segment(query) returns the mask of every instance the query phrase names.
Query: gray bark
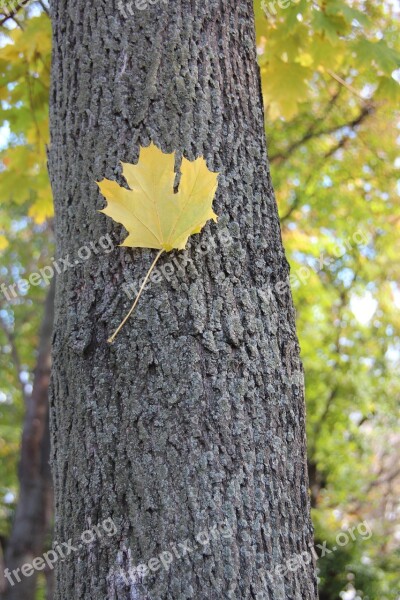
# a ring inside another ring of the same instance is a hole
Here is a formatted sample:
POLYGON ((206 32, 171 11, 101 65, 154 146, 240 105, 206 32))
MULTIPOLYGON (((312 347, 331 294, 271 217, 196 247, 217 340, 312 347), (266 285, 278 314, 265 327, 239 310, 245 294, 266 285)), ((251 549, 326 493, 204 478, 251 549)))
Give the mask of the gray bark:
POLYGON ((38 571, 34 571, 28 578, 21 574, 21 567, 26 564, 31 564, 34 558, 42 555, 46 548, 46 543, 52 526, 53 508, 53 488, 49 462, 50 454, 48 390, 50 377, 51 347, 54 307, 54 281, 47 296, 43 321, 40 336, 37 361, 31 395, 28 397, 21 444, 21 455, 18 474, 20 487, 18 500, 11 532, 7 545, 5 560, 5 565, 11 572, 11 585, 7 580, 3 596, 4 600, 34 600, 36 596, 36 588, 38 571))
POLYGON ((191 160, 203 154, 211 170, 222 172, 214 208, 220 217, 218 225, 208 224, 200 236, 194 236, 183 253, 174 252, 160 259, 161 268, 174 259, 187 265, 146 289, 135 314, 111 347, 106 341, 131 305, 121 286, 144 276, 156 252, 147 250, 115 248, 110 254, 99 254, 60 275, 57 288, 51 416, 58 541, 78 541, 83 531, 111 517, 118 531, 113 536, 101 535, 57 564, 56 600, 150 599, 155 600, 213 599, 311 600, 317 597, 313 563, 277 575, 275 568, 302 553, 309 553, 312 542, 306 464, 303 382, 292 302, 288 284, 288 265, 283 252, 277 210, 269 175, 251 1, 205 0, 201 2, 172 1, 137 10, 126 20, 113 2, 86 0, 53 0, 54 53, 52 74, 50 171, 55 200, 57 253, 76 261, 79 249, 113 231, 122 242, 127 232, 97 211, 106 205, 94 181, 107 177, 123 183, 119 161, 136 162, 140 145, 154 141, 164 152, 177 150, 191 160), (167 570, 163 566, 144 575, 133 568, 165 552, 175 555, 167 570), (212 531, 210 544, 201 545, 198 535, 212 531), (184 554, 183 541, 192 548, 184 554))

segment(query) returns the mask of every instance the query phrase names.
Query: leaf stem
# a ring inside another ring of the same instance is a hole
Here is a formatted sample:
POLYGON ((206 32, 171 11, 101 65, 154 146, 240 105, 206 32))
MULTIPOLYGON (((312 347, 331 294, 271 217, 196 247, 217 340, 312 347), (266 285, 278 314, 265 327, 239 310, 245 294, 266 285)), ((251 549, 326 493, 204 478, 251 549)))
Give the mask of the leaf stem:
POLYGON ((111 337, 108 339, 108 343, 113 343, 117 335, 122 328, 133 312, 144 289, 146 285, 151 273, 160 257, 164 251, 162 248, 157 255, 149 269, 133 304, 130 310, 111 337))

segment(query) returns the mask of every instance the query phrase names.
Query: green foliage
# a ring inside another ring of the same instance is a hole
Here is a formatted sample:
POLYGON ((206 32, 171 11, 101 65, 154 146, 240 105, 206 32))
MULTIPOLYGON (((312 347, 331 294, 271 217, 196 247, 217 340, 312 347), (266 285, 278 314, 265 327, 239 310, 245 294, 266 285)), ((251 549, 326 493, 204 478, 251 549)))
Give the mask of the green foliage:
POLYGON ((48 16, 38 11, 34 2, 25 10, 18 11, 19 28, 9 19, 1 30, 0 43, 0 141, 0 250, 1 254, 0 283, 5 285, 6 295, 0 290, 0 536, 6 536, 9 530, 17 496, 17 468, 23 419, 25 410, 24 396, 30 393, 35 365, 42 306, 47 289, 45 285, 31 288, 28 293, 12 292, 9 287, 49 263, 52 255, 52 236, 49 218, 52 213, 52 202, 46 166, 46 144, 48 140, 48 102, 50 55, 50 29, 48 16))
POLYGON ((49 18, 45 13, 31 18, 25 18, 23 29, 16 28, 2 31, 2 48, 0 48, 0 78, 1 86, 0 123, 7 122, 12 134, 6 149, 0 153, 0 160, 3 166, 0 176, 0 195, 17 204, 28 203, 28 216, 32 217, 38 222, 43 222, 52 215, 52 201, 46 166, 46 145, 48 141, 48 115, 49 71, 51 47, 49 18))
POLYGON ((257 10, 258 47, 266 111, 266 124, 272 175, 280 212, 284 242, 292 270, 293 291, 306 380, 307 426, 314 520, 319 540, 329 540, 341 526, 332 515, 339 512, 342 519, 368 520, 374 532, 367 557, 359 540, 319 560, 321 599, 338 600, 340 592, 355 588, 363 599, 395 599, 399 594, 398 543, 392 538, 399 528, 399 515, 387 522, 387 503, 396 503, 400 482, 397 474, 399 427, 400 292, 398 277, 400 266, 399 210, 399 114, 397 110, 400 93, 400 42, 398 16, 390 5, 328 0, 322 3, 300 2, 267 17, 257 10))
POLYGON ((330 83, 338 76, 350 87, 355 87, 366 97, 373 96, 376 85, 391 86, 395 94, 396 84, 393 78, 393 72, 400 67, 400 55, 398 46, 398 32, 394 15, 390 13, 391 7, 387 4, 374 5, 366 1, 355 1, 350 5, 342 0, 326 0, 318 2, 293 2, 285 9, 265 0, 256 5, 259 56, 263 83, 263 92, 268 118, 273 120, 283 118, 290 120, 300 114, 310 100, 322 101, 329 99, 330 83))
MULTIPOLYGON (((348 534, 349 542, 342 546, 337 544, 337 537, 342 532, 338 527, 338 523, 332 520, 327 528, 327 520, 323 521, 322 516, 322 511, 315 511, 314 518, 316 548, 321 549, 321 554, 325 554, 318 562, 318 573, 320 593, 320 600, 339 600, 342 591, 355 591, 358 597, 364 600, 398 600, 398 587, 399 581, 400 551, 396 550, 388 555, 377 554, 378 541, 381 545, 385 541, 381 536, 378 540, 373 537, 362 537, 354 528, 353 540, 348 534)), ((345 527, 342 531, 347 531, 345 527)))

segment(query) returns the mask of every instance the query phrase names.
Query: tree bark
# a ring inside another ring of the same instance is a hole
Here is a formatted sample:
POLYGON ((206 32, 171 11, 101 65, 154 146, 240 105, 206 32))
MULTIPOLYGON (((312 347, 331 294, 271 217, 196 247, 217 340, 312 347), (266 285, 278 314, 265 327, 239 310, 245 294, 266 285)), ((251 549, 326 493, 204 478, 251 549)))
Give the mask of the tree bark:
POLYGON ((53 512, 53 488, 49 461, 50 455, 49 414, 48 391, 50 376, 51 344, 54 310, 54 283, 52 283, 46 300, 44 316, 40 336, 37 362, 31 394, 28 398, 21 445, 21 455, 19 467, 19 479, 20 487, 17 505, 10 537, 7 543, 5 565, 11 572, 11 582, 7 581, 3 600, 34 600, 36 596, 36 588, 38 571, 34 571, 29 577, 22 576, 20 569, 26 563, 31 564, 34 558, 41 556, 45 550, 46 541, 51 528, 53 512), (17 575, 13 574, 16 569, 17 575))
POLYGON ((210 599, 311 600, 317 598, 314 565, 307 559, 298 569, 286 569, 287 561, 304 553, 308 558, 312 541, 307 480, 302 369, 295 331, 295 318, 288 282, 288 265, 283 252, 277 210, 268 169, 259 73, 256 60, 253 8, 251 0, 164 1, 134 13, 126 18, 113 2, 53 0, 54 53, 52 70, 50 172, 55 201, 57 254, 76 262, 82 248, 115 230, 121 242, 127 233, 98 212, 105 204, 94 181, 107 177, 123 183, 119 161, 136 162, 140 146, 154 142, 165 152, 177 151, 191 160, 203 154, 211 170, 221 172, 214 208, 221 219, 193 237, 183 253, 173 252, 159 261, 167 276, 147 287, 135 314, 111 346, 106 341, 131 305, 121 286, 144 277, 155 251, 118 248, 107 254, 100 253, 61 274, 57 285, 51 415, 58 541, 80 541, 82 532, 111 517, 118 533, 82 545, 57 566, 55 600, 151 599, 158 600, 210 599), (165 552, 174 556, 166 569, 162 563, 134 569, 165 552))

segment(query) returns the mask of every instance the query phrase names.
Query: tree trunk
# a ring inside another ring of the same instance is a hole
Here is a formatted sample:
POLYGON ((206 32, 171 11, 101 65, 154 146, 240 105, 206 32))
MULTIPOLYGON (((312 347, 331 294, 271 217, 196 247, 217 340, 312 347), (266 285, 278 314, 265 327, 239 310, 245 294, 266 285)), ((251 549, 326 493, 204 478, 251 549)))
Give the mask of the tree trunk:
POLYGON ((57 253, 73 263, 107 232, 116 231, 121 242, 127 233, 97 211, 105 206, 94 181, 107 177, 123 183, 119 161, 136 162, 140 146, 155 142, 164 152, 177 150, 191 160, 203 154, 210 169, 222 173, 214 208, 220 219, 190 241, 186 250, 163 256, 159 263, 166 276, 146 289, 135 314, 111 346, 106 342, 132 303, 123 291, 123 285, 143 278, 156 252, 121 248, 94 256, 61 274, 57 286, 51 417, 58 542, 70 540, 76 549, 57 565, 56 600, 86 600, 283 599, 314 600, 317 596, 310 546, 312 542, 306 464, 303 382, 288 275, 268 166, 251 0, 162 1, 141 11, 130 2, 132 16, 110 2, 53 0, 54 49, 52 74, 50 171, 55 200, 57 253), (99 534, 90 544, 80 543, 82 532, 96 525, 99 534), (110 517, 117 532, 106 536, 100 525, 110 517), (303 560, 296 569, 286 567, 302 553, 303 560))
POLYGON ((27 409, 23 429, 19 475, 20 491, 11 533, 7 546, 5 563, 10 572, 4 595, 4 600, 34 600, 36 596, 36 587, 38 571, 34 570, 30 576, 24 576, 21 572, 21 567, 25 564, 31 564, 34 559, 42 555, 45 550, 46 539, 49 535, 53 512, 53 488, 49 462, 50 454, 48 390, 50 375, 51 349, 51 339, 54 310, 54 284, 52 283, 46 300, 44 317, 40 337, 37 363, 34 378, 32 392, 28 400, 27 409))

